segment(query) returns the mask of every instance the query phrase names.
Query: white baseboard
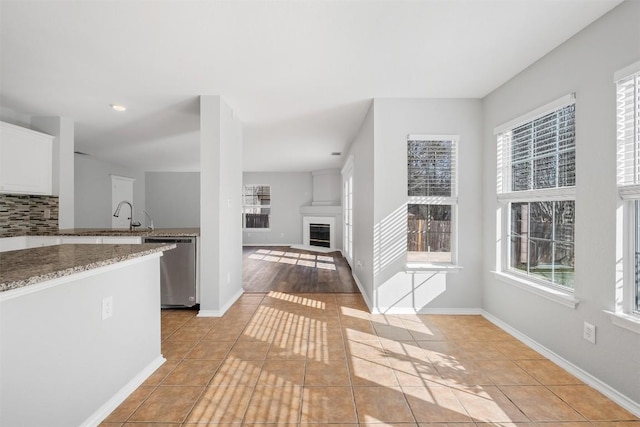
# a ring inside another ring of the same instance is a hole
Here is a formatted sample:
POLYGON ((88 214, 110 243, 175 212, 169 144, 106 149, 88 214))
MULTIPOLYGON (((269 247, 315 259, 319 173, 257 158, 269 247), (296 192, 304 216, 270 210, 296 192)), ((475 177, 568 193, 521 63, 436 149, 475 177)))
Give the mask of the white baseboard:
POLYGON ((242 288, 237 293, 232 296, 221 308, 220 310, 199 310, 197 317, 222 317, 231 306, 243 295, 244 291, 242 288))
POLYGON ((250 247, 291 247, 295 246, 295 244, 277 243, 243 243, 243 246, 250 247))
POLYGON ((418 314, 427 314, 450 315, 481 315, 482 310, 478 308, 423 308, 418 311, 417 315, 418 314))
POLYGON ((161 354, 148 365, 113 396, 81 424, 81 427, 93 427, 97 426, 110 414, 134 391, 166 361, 166 360, 161 354))
POLYGON ((378 314, 426 314, 449 315, 481 315, 481 310, 477 308, 425 308, 417 309, 409 307, 384 307, 382 308, 375 308, 373 313, 378 314))
POLYGON ((544 356, 568 372, 595 389, 622 407, 636 416, 640 417, 640 403, 634 401, 592 375, 543 346, 488 312, 481 310, 481 315, 494 324, 531 348, 544 356))
POLYGON ((352 276, 356 284, 369 311, 369 312, 373 312, 373 305, 371 301, 369 299, 367 294, 364 290, 364 288, 360 281, 358 279, 356 275, 352 272, 352 276))

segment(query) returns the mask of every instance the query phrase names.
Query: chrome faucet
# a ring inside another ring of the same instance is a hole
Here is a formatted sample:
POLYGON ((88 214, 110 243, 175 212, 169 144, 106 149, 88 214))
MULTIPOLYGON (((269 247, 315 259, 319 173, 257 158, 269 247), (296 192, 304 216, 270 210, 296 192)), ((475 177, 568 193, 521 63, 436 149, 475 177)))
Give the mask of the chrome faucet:
POLYGON ((150 222, 150 225, 147 226, 147 229, 151 231, 155 230, 154 229, 154 224, 153 219, 150 215, 146 210, 142 210, 142 213, 147 216, 150 222))
POLYGON ((129 221, 129 231, 133 231, 133 228, 141 226, 141 223, 133 220, 133 215, 134 209, 132 203, 128 201, 124 200, 120 202, 119 203, 113 215, 115 217, 119 217, 120 213, 120 210, 123 204, 127 204, 130 207, 131 215, 128 219, 129 221))

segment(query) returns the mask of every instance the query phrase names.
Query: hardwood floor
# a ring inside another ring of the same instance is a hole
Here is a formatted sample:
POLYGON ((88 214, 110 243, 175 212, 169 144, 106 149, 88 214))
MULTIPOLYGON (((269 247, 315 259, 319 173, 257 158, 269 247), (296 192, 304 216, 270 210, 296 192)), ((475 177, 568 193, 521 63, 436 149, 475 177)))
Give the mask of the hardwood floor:
POLYGON ((243 247, 243 289, 247 292, 268 292, 272 291, 304 293, 359 293, 347 262, 340 252, 321 253, 284 247, 243 247))

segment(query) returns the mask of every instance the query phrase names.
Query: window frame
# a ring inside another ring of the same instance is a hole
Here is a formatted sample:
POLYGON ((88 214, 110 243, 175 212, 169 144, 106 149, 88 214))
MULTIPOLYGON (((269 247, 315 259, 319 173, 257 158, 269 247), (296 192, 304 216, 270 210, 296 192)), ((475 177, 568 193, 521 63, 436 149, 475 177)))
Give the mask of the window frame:
POLYGON ((637 257, 640 250, 640 175, 638 171, 640 167, 640 99, 640 60, 614 74, 614 79, 616 98, 616 121, 617 125, 616 144, 617 155, 616 166, 619 200, 616 222, 616 257, 617 261, 616 276, 616 296, 615 311, 609 313, 614 324, 640 334, 640 286, 639 279, 640 275, 637 257), (633 100, 631 149, 625 145, 630 143, 624 139, 625 111, 621 103, 627 100, 624 96, 620 96, 620 84, 629 80, 634 79, 634 88, 631 96, 633 100), (627 158, 628 154, 632 156, 633 165, 630 172, 627 158))
POLYGON ((266 232, 270 231, 271 227, 272 211, 272 200, 273 196, 272 187, 270 184, 243 184, 242 191, 242 227, 243 231, 260 232, 266 232), (269 208, 268 220, 269 218, 269 226, 264 228, 246 227, 246 208, 269 208), (245 200, 247 187, 269 187, 269 197, 270 203, 266 205, 245 204, 245 200))
MULTIPOLYGON (((511 204, 517 203, 555 202, 573 201, 575 210, 576 188, 576 183, 570 186, 511 191, 512 174, 510 159, 510 154, 503 138, 503 134, 566 107, 576 104, 575 94, 571 93, 522 115, 499 126, 494 129, 497 145, 497 170, 496 193, 499 210, 498 221, 496 229, 498 243, 496 262, 496 277, 502 280, 572 308, 576 307, 578 302, 573 296, 576 285, 575 280, 575 266, 573 287, 565 286, 527 273, 515 268, 511 267, 511 253, 510 238, 512 225, 511 220, 511 204)), ((573 240, 575 257, 575 227, 573 240)), ((577 149, 574 136, 574 154, 577 149)), ((574 135, 576 118, 574 109, 574 135)), ((575 169, 575 154, 574 156, 574 171, 575 169)), ((535 174, 532 168, 531 175, 535 174)))
POLYGON ((458 196, 459 180, 459 147, 460 135, 444 134, 408 134, 406 140, 407 165, 408 163, 408 147, 409 141, 450 141, 452 145, 451 190, 451 196, 409 196, 409 177, 407 169, 407 207, 406 209, 408 221, 408 205, 447 205, 451 206, 450 244, 451 253, 451 262, 426 262, 414 260, 409 260, 408 251, 406 257, 406 265, 408 271, 421 270, 456 270, 460 268, 458 254, 458 208, 459 200, 458 196))

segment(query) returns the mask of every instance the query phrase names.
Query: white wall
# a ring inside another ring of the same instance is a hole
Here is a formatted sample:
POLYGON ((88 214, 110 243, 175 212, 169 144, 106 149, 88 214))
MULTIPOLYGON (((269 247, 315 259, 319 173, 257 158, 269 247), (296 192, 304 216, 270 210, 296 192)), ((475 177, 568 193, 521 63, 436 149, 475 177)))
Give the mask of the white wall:
POLYGON ((279 173, 275 172, 243 172, 243 185, 254 184, 263 184, 271 186, 271 214, 269 231, 255 230, 244 230, 243 235, 243 244, 281 244, 285 245, 302 243, 302 215, 299 207, 311 204, 312 194, 312 175, 308 172, 279 173))
POLYGON ((201 308, 200 316, 221 316, 242 292, 242 230, 240 221, 242 208, 241 196, 242 182, 242 128, 240 122, 229 107, 220 96, 200 96, 201 171, 200 175, 201 185, 200 246, 201 250, 200 293, 201 308))
POLYGON ((336 169, 325 169, 327 170, 312 171, 313 187, 313 205, 326 205, 341 206, 341 198, 342 180, 340 170, 336 169))
POLYGON ((618 203, 616 184, 616 141, 614 72, 640 59, 640 1, 626 1, 485 98, 484 141, 484 251, 484 308, 490 313, 575 365, 603 381, 636 402, 640 402, 640 335, 614 326, 603 310, 613 310, 615 303, 616 210, 618 203), (575 297, 581 301, 576 309, 568 308, 497 280, 491 273, 496 267, 496 142, 493 132, 494 127, 571 92, 576 92, 576 174, 576 254, 575 297), (597 344, 593 345, 582 339, 583 321, 587 321, 597 326, 597 344))
POLYGON ((18 112, 12 109, 8 108, 4 106, 0 106, 0 120, 6 122, 19 126, 30 128, 31 126, 31 118, 29 115, 18 112))
MULTIPOLYGON (((368 305, 372 308, 373 298, 373 220, 374 193, 373 184, 374 178, 373 158, 374 146, 374 119, 375 103, 372 102, 355 139, 351 144, 345 159, 353 158, 353 261, 352 272, 354 277, 361 288, 362 293, 368 305)), ((344 224, 340 224, 341 229, 344 224)))
POLYGON ((401 310, 432 311, 440 309, 459 311, 479 308, 482 303, 481 282, 476 279, 481 275, 481 260, 478 256, 482 247, 481 193, 482 187, 482 104, 480 100, 459 99, 375 99, 374 185, 374 277, 375 307, 381 310, 401 310), (458 174, 459 199, 458 212, 458 263, 463 269, 456 273, 430 273, 406 274, 407 144, 407 134, 440 135, 459 135, 458 174))
POLYGON ((112 210, 111 181, 110 174, 135 178, 133 186, 133 202, 135 210, 134 220, 143 220, 141 212, 145 207, 145 174, 140 171, 135 171, 122 166, 105 162, 89 156, 76 154, 74 159, 75 171, 75 193, 74 197, 75 205, 75 228, 111 228, 113 211, 112 210))
POLYGON ((146 209, 153 218, 156 228, 195 227, 200 227, 200 172, 145 172, 145 199, 146 209))

